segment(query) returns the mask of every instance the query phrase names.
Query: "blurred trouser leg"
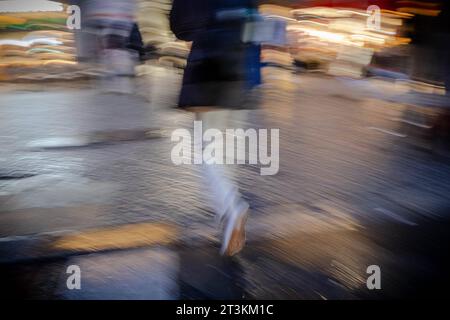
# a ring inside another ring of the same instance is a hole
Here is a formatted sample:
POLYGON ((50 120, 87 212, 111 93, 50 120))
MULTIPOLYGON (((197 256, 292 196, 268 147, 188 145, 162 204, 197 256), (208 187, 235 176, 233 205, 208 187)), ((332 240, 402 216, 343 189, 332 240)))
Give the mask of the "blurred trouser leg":
POLYGON ((137 58, 131 51, 124 49, 107 49, 103 51, 103 63, 106 73, 106 81, 104 82, 105 90, 111 92, 124 93, 128 93, 130 94, 134 92, 134 85, 133 81, 135 74, 135 69, 137 58))
POLYGON ((103 40, 103 49, 101 54, 103 67, 106 73, 106 77, 103 86, 105 91, 121 93, 133 93, 134 89, 133 82, 133 78, 135 75, 135 68, 138 58, 136 53, 126 48, 127 42, 131 33, 133 25, 132 23, 123 23, 119 24, 111 23, 110 25, 106 25, 101 31, 101 36, 103 40))
MULTIPOLYGON (((247 205, 243 199, 237 187, 233 181, 234 175, 234 171, 231 165, 226 165, 225 155, 222 164, 205 164, 210 159, 203 159, 202 170, 202 174, 203 182, 208 199, 218 218, 221 219, 227 215, 247 205)), ((231 120, 233 115, 245 115, 244 111, 235 111, 225 110, 223 111, 216 111, 201 113, 197 113, 197 120, 202 122, 204 132, 209 129, 217 129, 224 133, 226 129, 233 129, 231 120)))

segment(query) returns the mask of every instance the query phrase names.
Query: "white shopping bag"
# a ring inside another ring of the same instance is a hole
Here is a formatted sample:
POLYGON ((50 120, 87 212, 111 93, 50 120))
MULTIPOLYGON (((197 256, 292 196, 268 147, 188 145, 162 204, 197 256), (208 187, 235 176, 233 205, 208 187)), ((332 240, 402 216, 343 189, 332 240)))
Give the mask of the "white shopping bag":
POLYGON ((285 46, 287 42, 286 29, 286 21, 278 19, 261 18, 263 19, 247 22, 245 24, 242 37, 242 42, 247 43, 264 44, 278 46, 285 46))

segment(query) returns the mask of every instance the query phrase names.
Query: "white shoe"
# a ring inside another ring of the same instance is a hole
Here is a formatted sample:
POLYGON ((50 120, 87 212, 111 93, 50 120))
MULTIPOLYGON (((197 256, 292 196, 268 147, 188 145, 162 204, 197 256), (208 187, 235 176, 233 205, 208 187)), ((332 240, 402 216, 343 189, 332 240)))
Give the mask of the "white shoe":
POLYGON ((220 252, 223 255, 232 256, 240 252, 243 248, 245 244, 246 237, 245 232, 245 226, 248 216, 249 205, 245 202, 243 202, 226 217, 227 221, 225 226, 224 231, 222 246, 220 252))

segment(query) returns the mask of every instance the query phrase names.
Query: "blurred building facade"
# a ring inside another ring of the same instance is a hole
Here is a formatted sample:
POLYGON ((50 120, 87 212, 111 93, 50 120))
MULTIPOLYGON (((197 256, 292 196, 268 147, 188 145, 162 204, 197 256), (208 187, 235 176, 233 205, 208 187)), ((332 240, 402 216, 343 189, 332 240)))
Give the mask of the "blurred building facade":
MULTIPOLYGON (((287 21, 288 40, 287 46, 265 46, 262 57, 264 63, 284 68, 321 71, 329 74, 360 78, 369 75, 378 75, 400 77, 442 85, 449 82, 448 40, 449 36, 448 2, 428 1, 368 0, 364 1, 340 0, 269 0, 260 2, 260 11, 264 16, 287 21), (381 30, 367 29, 367 8, 374 4, 381 8, 381 30)), ((90 67, 89 63, 96 62, 101 43, 91 11, 93 2, 104 3, 101 10, 108 10, 116 2, 121 12, 115 17, 111 15, 109 20, 120 20, 124 15, 138 25, 145 46, 151 47, 155 54, 153 62, 167 66, 184 67, 191 44, 176 40, 169 28, 168 15, 171 8, 171 0, 96 1, 91 0, 33 1, 33 6, 22 0, 1 1, 0 24, 0 52, 2 59, 0 70, 0 79, 6 81, 17 78, 34 78, 24 74, 24 70, 34 70, 35 78, 66 74, 68 79, 90 67), (68 5, 78 5, 81 9, 81 30, 70 30, 65 26, 68 15, 66 11, 68 5), (8 9, 12 2, 16 3, 15 8, 8 9), (16 6, 22 1, 23 7, 16 6)))

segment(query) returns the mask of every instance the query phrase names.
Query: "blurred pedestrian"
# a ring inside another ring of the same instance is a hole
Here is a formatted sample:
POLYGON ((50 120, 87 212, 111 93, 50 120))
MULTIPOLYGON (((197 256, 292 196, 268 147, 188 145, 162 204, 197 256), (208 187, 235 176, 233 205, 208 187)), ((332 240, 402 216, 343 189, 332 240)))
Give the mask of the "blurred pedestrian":
MULTIPOLYGON (((171 29, 179 40, 192 42, 192 47, 185 71, 179 101, 179 107, 195 113, 195 118, 202 122, 204 131, 210 128, 222 130, 226 129, 230 123, 231 117, 237 110, 244 110, 250 107, 248 99, 250 90, 260 83, 260 49, 258 45, 242 42, 243 26, 258 9, 254 0, 174 0, 170 18, 171 29)), ((203 164, 202 173, 211 202, 219 221, 223 222, 224 227, 221 254, 233 255, 241 251, 245 243, 245 225, 249 208, 248 203, 243 199, 236 186, 230 178, 231 174, 224 165, 211 165, 203 164)))
POLYGON ((136 20, 135 16, 136 10, 136 4, 135 0, 87 0, 86 6, 87 14, 87 23, 97 31, 99 42, 99 53, 100 61, 107 74, 107 80, 105 85, 109 91, 121 93, 131 93, 132 89, 131 82, 129 78, 135 75, 134 69, 139 56, 138 52, 128 49, 131 37, 134 36, 133 31, 136 26, 136 20))
POLYGON ((137 23, 134 23, 132 30, 128 39, 127 46, 126 46, 129 50, 133 50, 135 52, 139 55, 140 60, 144 60, 145 50, 141 32, 137 23))

